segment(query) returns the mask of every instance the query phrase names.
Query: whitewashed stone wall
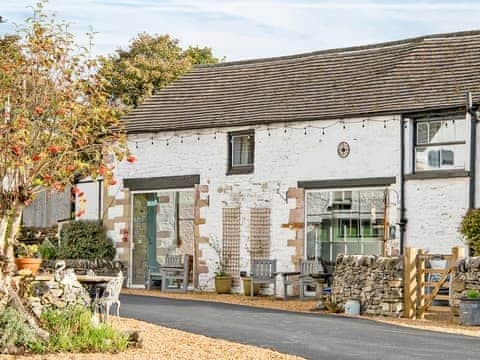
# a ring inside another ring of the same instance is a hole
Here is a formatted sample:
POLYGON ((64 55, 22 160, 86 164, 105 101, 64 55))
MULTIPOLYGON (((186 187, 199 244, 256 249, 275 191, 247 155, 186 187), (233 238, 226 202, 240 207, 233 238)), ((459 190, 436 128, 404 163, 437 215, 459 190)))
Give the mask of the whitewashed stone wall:
MULTIPOLYGON (((281 226, 288 223, 289 211, 296 206, 294 199, 287 200, 287 189, 297 187, 297 181, 398 176, 399 168, 399 116, 373 118, 362 126, 361 119, 345 120, 345 130, 340 124, 326 130, 323 136, 321 128, 309 128, 324 126, 333 122, 295 123, 296 129, 283 129, 282 124, 272 125, 268 132, 265 126, 255 131, 255 171, 251 174, 226 176, 228 155, 227 142, 227 132, 243 128, 218 129, 215 140, 213 130, 184 132, 178 134, 166 133, 153 135, 153 146, 151 134, 130 135, 130 148, 138 160, 133 164, 123 163, 117 165, 118 184, 108 189, 108 195, 116 198, 124 196, 120 188, 124 178, 131 178, 201 174, 201 183, 209 186, 209 206, 201 209, 201 217, 206 219, 206 223, 200 226, 200 236, 222 240, 222 208, 227 207, 239 207, 241 211, 241 270, 249 271, 248 245, 250 209, 256 207, 271 207, 271 257, 278 259, 278 271, 294 270, 295 266, 291 261, 296 250, 286 243, 294 237, 294 231, 281 226), (337 144, 346 140, 351 145, 351 153, 345 160, 337 156, 337 144), (175 135, 183 135, 183 144, 179 137, 171 139, 167 145, 165 140, 175 135), (308 135, 303 135, 306 126, 308 135)), ((200 248, 209 268, 209 276, 201 275, 201 286, 213 287, 212 277, 215 269, 216 256, 209 244, 203 243, 200 248)), ((117 241, 121 241, 121 230, 108 233, 117 241)), ((398 195, 398 184, 391 187, 394 193, 398 195)), ((115 209, 108 216, 114 216, 121 209, 115 209)), ((398 201, 393 197, 395 206, 398 201)), ((392 211, 393 218, 397 211, 392 211)))
MULTIPOLYGON (((295 129, 284 129, 282 124, 257 128, 255 134, 255 171, 251 174, 226 176, 228 155, 227 132, 245 129, 241 127, 218 129, 214 139, 214 129, 178 133, 136 134, 129 136, 129 145, 137 160, 134 164, 121 163, 116 166, 117 185, 108 187, 108 196, 115 199, 116 206, 108 213, 108 221, 125 215, 125 210, 118 208, 126 205, 122 184, 124 178, 158 177, 199 174, 203 185, 208 185, 209 206, 201 208, 200 212, 206 223, 200 226, 200 236, 221 241, 222 237, 222 209, 226 207, 239 207, 241 211, 241 259, 240 270, 249 271, 248 241, 250 209, 256 207, 271 207, 271 257, 278 259, 278 271, 294 270, 292 259, 296 249, 288 245, 288 241, 295 238, 295 231, 281 226, 288 223, 290 209, 295 209, 295 199, 287 199, 288 188, 297 188, 297 181, 385 177, 396 177, 397 181, 390 189, 390 224, 396 224, 399 210, 400 198, 398 178, 400 170, 400 116, 394 116, 371 118, 363 124, 361 119, 345 120, 345 130, 341 124, 325 130, 325 135, 320 127, 329 125, 334 121, 295 123, 295 129), (344 160, 337 155, 337 145, 342 141, 347 141, 351 148, 350 155, 344 160)), ((434 252, 448 251, 460 241, 456 230, 467 203, 467 179, 454 179, 410 181, 406 183, 406 200, 408 223, 405 246, 425 247, 434 252)), ((216 261, 216 254, 207 243, 200 243, 200 249, 209 269, 209 273, 200 275, 200 285, 205 288, 212 288, 216 261)), ((125 229, 129 227, 128 220, 114 226, 116 228, 108 233, 119 243, 124 239, 125 229)), ((119 249, 124 259, 130 249, 124 247, 119 249)), ((411 148, 405 153, 408 160, 411 148)))

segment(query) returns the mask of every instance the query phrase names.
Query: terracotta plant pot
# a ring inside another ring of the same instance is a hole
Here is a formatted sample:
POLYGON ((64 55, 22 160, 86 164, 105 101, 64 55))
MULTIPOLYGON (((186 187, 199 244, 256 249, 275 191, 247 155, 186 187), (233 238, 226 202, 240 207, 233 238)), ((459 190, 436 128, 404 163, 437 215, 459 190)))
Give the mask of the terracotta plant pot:
POLYGON ((232 285, 232 280, 233 280, 231 276, 216 276, 215 279, 215 288, 217 293, 220 294, 225 294, 230 293, 232 285))
POLYGON ((32 274, 36 274, 38 271, 41 265, 42 259, 38 258, 18 258, 16 259, 15 260, 16 264, 19 271, 25 269, 31 270, 32 274))
MULTIPOLYGON (((243 282, 243 291, 245 296, 250 296, 251 286, 251 278, 249 277, 244 277, 242 278, 243 282)), ((254 284, 253 295, 256 296, 259 294, 261 284, 254 284)))

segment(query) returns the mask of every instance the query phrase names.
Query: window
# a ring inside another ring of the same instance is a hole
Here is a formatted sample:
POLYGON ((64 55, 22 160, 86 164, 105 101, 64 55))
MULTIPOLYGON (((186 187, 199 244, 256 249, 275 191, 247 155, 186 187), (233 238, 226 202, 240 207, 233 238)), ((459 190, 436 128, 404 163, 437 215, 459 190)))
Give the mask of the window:
POLYGON ((373 188, 371 189, 347 190, 315 190, 307 191, 306 198, 306 251, 305 255, 308 260, 320 260, 332 271, 338 254, 357 255, 364 254, 381 255, 383 250, 386 198, 387 189, 383 188, 373 188))
POLYGON ((417 120, 415 131, 415 171, 443 170, 454 169, 464 169, 466 160, 466 123, 465 119, 444 119, 435 120, 417 120))
POLYGON ((228 174, 240 174, 253 172, 254 166, 254 131, 244 131, 240 132, 229 133, 229 163, 228 174))

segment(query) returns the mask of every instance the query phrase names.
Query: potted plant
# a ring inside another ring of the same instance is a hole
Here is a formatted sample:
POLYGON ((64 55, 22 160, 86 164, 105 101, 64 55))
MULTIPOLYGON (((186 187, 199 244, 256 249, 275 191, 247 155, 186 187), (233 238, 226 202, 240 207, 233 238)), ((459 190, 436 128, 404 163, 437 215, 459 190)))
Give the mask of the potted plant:
POLYGON ((471 289, 466 291, 465 297, 460 298, 460 322, 462 325, 473 326, 480 326, 480 292, 477 290, 471 289))
MULTIPOLYGON (((251 286, 251 277, 247 276, 245 271, 245 273, 243 275, 241 272, 241 276, 243 284, 243 291, 245 296, 250 296, 251 286)), ((253 295, 256 296, 259 294, 261 284, 254 284, 254 286, 253 295)))
POLYGON ((230 274, 226 272, 225 267, 225 263, 224 263, 222 250, 218 241, 219 240, 210 242, 211 247, 215 250, 218 258, 214 281, 215 281, 215 289, 218 294, 223 294, 230 293, 232 285, 233 278, 230 274))
POLYGON ((40 267, 42 260, 40 256, 38 245, 29 245, 22 243, 15 247, 15 252, 16 257, 15 262, 19 271, 24 269, 31 270, 32 274, 36 274, 40 267))
POLYGON ((230 293, 232 285, 233 277, 227 273, 224 269, 223 263, 219 262, 217 267, 217 271, 215 273, 215 287, 217 294, 223 294, 230 293))

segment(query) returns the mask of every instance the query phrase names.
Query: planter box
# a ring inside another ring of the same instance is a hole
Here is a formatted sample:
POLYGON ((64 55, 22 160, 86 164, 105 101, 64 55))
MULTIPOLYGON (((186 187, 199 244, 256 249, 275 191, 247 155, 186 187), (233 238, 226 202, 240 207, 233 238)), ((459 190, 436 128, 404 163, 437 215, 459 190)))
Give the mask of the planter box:
MULTIPOLYGON (((250 296, 251 284, 251 278, 249 277, 244 277, 243 279, 242 277, 243 285, 243 291, 245 296, 250 296)), ((260 290, 261 284, 254 284, 254 286, 253 295, 256 296, 258 295, 260 290)))
POLYGON ((480 299, 462 298, 460 300, 459 314, 459 318, 460 324, 470 326, 480 326, 480 299))
POLYGON ((233 279, 231 276, 216 276, 215 279, 215 288, 217 293, 220 294, 225 294, 230 293, 233 279))

